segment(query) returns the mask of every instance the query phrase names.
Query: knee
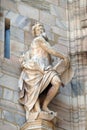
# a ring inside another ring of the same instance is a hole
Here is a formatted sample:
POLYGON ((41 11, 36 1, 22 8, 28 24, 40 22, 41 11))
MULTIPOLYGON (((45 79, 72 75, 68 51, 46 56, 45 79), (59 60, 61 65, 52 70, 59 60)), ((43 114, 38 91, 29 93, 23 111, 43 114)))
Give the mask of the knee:
POLYGON ((54 76, 51 82, 51 84, 57 88, 59 88, 61 84, 61 81, 59 77, 58 76, 54 76))

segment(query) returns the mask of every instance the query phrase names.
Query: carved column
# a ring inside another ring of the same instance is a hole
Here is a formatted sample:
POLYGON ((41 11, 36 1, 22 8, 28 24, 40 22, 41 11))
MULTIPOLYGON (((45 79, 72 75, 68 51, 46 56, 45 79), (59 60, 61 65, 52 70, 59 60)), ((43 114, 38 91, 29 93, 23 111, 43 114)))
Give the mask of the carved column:
POLYGON ((20 130, 54 130, 55 129, 54 126, 53 122, 44 120, 42 119, 37 119, 39 120, 30 121, 32 122, 27 122, 22 126, 20 130))

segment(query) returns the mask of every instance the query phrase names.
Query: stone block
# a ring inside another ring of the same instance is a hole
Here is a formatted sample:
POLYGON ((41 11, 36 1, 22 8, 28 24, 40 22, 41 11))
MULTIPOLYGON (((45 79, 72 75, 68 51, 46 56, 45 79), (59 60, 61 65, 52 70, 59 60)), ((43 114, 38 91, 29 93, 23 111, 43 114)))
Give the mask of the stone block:
POLYGON ((60 7, 60 6, 51 5, 51 14, 55 16, 60 20, 67 20, 68 14, 68 10, 60 7))
POLYGON ((15 38, 14 40, 10 40, 11 44, 10 42, 11 46, 11 54, 15 56, 20 56, 24 51, 24 47, 25 49, 24 42, 23 44, 20 42, 15 41, 15 38))
POLYGON ((45 23, 49 25, 55 25, 55 16, 52 15, 43 11, 40 11, 40 21, 41 23, 45 23))
MULTIPOLYGON (((49 12, 50 10, 50 5, 48 1, 46 0, 42 1, 44 0, 37 0, 33 2, 32 0, 27 1, 21 0, 23 2, 32 7, 36 8, 40 10, 45 10, 43 11, 49 12)), ((58 0, 54 0, 56 1, 58 0)))
POLYGON ((0 85, 0 98, 2 98, 3 93, 3 89, 0 85))
POLYGON ((64 7, 62 8, 67 8, 67 0, 58 0, 59 6, 64 7))
POLYGON ((67 96, 71 96, 71 84, 69 83, 65 86, 60 88, 60 92, 65 95, 67 96))
POLYGON ((56 25, 57 27, 66 31, 68 30, 68 23, 69 25, 68 21, 60 20, 57 18, 56 21, 56 25))
POLYGON ((67 38, 68 37, 67 33, 68 35, 67 31, 64 30, 57 27, 58 26, 53 26, 52 28, 52 32, 59 35, 60 36, 64 38, 67 38))
POLYGON ((18 106, 15 102, 14 104, 13 101, 8 101, 4 99, 1 99, 0 105, 1 109, 5 109, 3 110, 14 112, 12 113, 16 112, 24 116, 25 116, 25 111, 22 105, 19 104, 18 106), (20 106, 19 108, 17 107, 20 106))
POLYGON ((70 105, 70 101, 69 96, 64 95, 62 94, 58 94, 56 97, 59 102, 63 103, 68 106, 70 105))
POLYGON ((80 0, 80 7, 86 7, 86 3, 87 1, 85 0, 80 0))
POLYGON ((39 20, 39 10, 35 8, 28 6, 28 5, 21 2, 17 5, 18 12, 22 15, 27 17, 30 18, 37 20, 39 20))
POLYGON ((47 31, 51 32, 51 26, 45 23, 44 22, 44 26, 46 33, 47 31))
POLYGON ((48 31, 46 32, 48 39, 54 41, 54 34, 52 32, 48 31))
POLYGON ((31 23, 30 19, 25 16, 24 16, 20 14, 15 13, 10 10, 11 11, 5 11, 5 17, 9 19, 10 19, 11 23, 12 28, 13 27, 16 27, 23 30, 29 30, 29 27, 31 23))
POLYGON ((4 24, 3 23, 5 22, 0 22, 0 41, 2 41, 3 43, 4 39, 4 24))
MULTIPOLYGON (((0 81, 0 85, 3 86, 4 86, 9 89, 14 90, 18 90, 18 79, 14 77, 4 74, 1 78, 0 81)), ((3 74, 3 73, 2 72, 2 74, 3 74)))
POLYGON ((25 117, 16 113, 15 116, 15 121, 17 125, 22 126, 25 122, 25 117))
POLYGON ((64 44, 59 43, 51 47, 54 49, 58 52, 62 53, 63 54, 67 55, 67 46, 62 45, 64 44))
POLYGON ((25 44, 28 44, 26 45, 30 46, 33 39, 33 37, 31 33, 33 32, 24 31, 26 32, 24 32, 24 36, 25 44))
POLYGON ((35 130, 54 130, 55 128, 54 129, 54 124, 50 121, 40 120, 36 120, 32 122, 29 122, 25 123, 23 127, 21 127, 21 130, 32 130, 30 129, 35 130))
POLYGON ((84 108, 85 106, 85 99, 84 95, 80 95, 82 96, 78 96, 78 105, 80 108, 84 108))
POLYGON ((3 56, 4 54, 4 42, 0 41, 0 56, 3 56))
POLYGON ((17 41, 21 43, 24 43, 24 31, 22 29, 12 26, 11 27, 11 40, 17 41))
POLYGON ((18 103, 19 95, 20 94, 16 91, 14 91, 13 96, 14 103, 18 103))
POLYGON ((14 115, 16 115, 14 113, 7 111, 4 110, 2 114, 3 114, 3 118, 8 121, 14 123, 15 121, 14 115))
POLYGON ((12 24, 15 25, 15 26, 24 30, 25 27, 26 29, 26 26, 29 30, 29 26, 30 22, 29 18, 26 17, 19 14, 19 16, 17 13, 17 17, 14 19, 11 20, 15 23, 12 24))
POLYGON ((17 19, 18 15, 17 13, 16 13, 11 10, 5 10, 4 13, 5 18, 10 19, 11 24, 10 22, 11 26, 14 24, 16 19, 17 19))
POLYGON ((2 110, 0 108, 0 120, 2 117, 2 110))
POLYGON ((1 99, 0 106, 2 109, 9 111, 17 111, 16 104, 13 103, 13 101, 8 101, 4 99, 1 99))
POLYGON ((3 98, 6 100, 12 100, 13 98, 13 91, 9 89, 6 89, 4 88, 3 98))
POLYGON ((11 123, 4 121, 4 123, 1 123, 0 126, 0 130, 18 130, 18 127, 11 123))
POLYGON ((18 77, 20 74, 21 73, 20 64, 18 60, 18 57, 12 55, 10 59, 11 60, 9 60, 5 58, 4 59, 0 59, 1 60, 1 64, 2 70, 3 70, 7 73, 11 73, 9 74, 13 75, 13 78, 15 75, 18 79, 18 77))
POLYGON ((24 115, 25 115, 25 111, 24 106, 19 103, 20 104, 16 104, 17 111, 23 114, 24 115))
POLYGON ((17 12, 17 9, 16 2, 12 0, 1 0, 1 7, 7 10, 12 10, 13 12, 17 12))
MULTIPOLYGON (((59 36, 58 39, 58 44, 60 44, 62 46, 66 47, 66 51, 68 51, 68 49, 73 49, 71 48, 73 47, 70 48, 69 45, 70 47, 69 43, 69 39, 61 36, 59 36)), ((65 51, 64 50, 64 52, 65 52, 65 51)))
POLYGON ((52 4, 57 5, 58 5, 58 0, 44 0, 52 4))

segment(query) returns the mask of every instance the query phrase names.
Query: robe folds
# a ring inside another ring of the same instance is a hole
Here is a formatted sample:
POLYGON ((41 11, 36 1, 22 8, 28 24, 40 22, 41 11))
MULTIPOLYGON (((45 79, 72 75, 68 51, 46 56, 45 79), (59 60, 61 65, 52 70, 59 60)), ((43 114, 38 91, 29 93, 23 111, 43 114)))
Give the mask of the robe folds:
POLYGON ((69 64, 67 67, 66 67, 63 60, 62 60, 57 64, 54 67, 50 66, 46 68, 44 69, 46 70, 42 70, 39 65, 35 62, 31 61, 25 62, 22 64, 23 69, 19 80, 20 95, 20 99, 19 100, 21 104, 25 105, 25 107, 29 110, 27 111, 31 111, 35 104, 39 96, 48 86, 51 82, 52 78, 57 75, 59 79, 59 83, 60 82, 64 84, 67 84, 72 78, 74 74, 73 70, 72 69, 69 64))

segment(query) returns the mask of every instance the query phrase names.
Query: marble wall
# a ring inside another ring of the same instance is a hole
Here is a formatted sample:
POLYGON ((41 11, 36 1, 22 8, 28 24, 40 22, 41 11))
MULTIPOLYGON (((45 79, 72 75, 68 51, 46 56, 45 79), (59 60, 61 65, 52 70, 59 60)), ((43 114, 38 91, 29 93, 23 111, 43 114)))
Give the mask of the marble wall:
POLYGON ((87 33, 87 28, 81 28, 81 20, 83 20, 83 16, 85 13, 86 0, 78 1, 73 2, 72 0, 36 0, 38 1, 30 0, 1 0, 1 10, 4 16, 0 18, 0 130, 4 129, 9 130, 13 129, 16 130, 20 129, 20 126, 24 124, 25 120, 25 112, 23 108, 18 101, 18 81, 20 73, 20 65, 18 60, 20 55, 28 49, 30 45, 33 38, 31 32, 31 27, 36 21, 40 21, 45 27, 46 32, 49 39, 50 44, 54 47, 59 51, 70 54, 72 67, 75 71, 75 75, 72 80, 68 85, 63 88, 61 88, 58 94, 55 98, 50 105, 51 109, 58 112, 58 119, 56 125, 56 130, 87 130, 86 122, 87 116, 86 117, 87 103, 87 93, 86 95, 87 87, 86 89, 87 83, 87 65, 86 67, 87 61, 86 59, 87 53, 86 54, 87 47, 86 43, 87 39, 86 35, 87 33), (5 39, 4 36, 5 22, 5 18, 10 19, 10 59, 4 58, 4 43, 5 39))

